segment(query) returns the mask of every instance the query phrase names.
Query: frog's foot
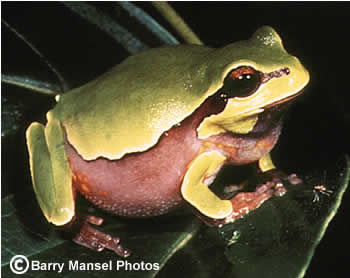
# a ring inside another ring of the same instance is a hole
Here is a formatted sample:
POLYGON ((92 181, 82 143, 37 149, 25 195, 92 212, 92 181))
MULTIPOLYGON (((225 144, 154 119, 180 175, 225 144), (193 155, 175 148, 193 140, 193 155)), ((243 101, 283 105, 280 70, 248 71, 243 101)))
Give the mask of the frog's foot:
POLYGON ((115 252, 120 256, 124 258, 128 257, 131 253, 131 251, 122 247, 119 243, 120 239, 117 237, 113 237, 110 235, 99 231, 90 225, 89 223, 93 224, 98 226, 102 224, 103 220, 104 219, 92 216, 88 216, 83 223, 78 234, 74 237, 73 241, 78 244, 89 248, 97 251, 101 251, 106 248, 115 252))
POLYGON ((237 219, 242 217, 262 205, 265 201, 274 196, 281 196, 287 191, 283 184, 279 182, 268 181, 268 182, 258 186, 254 192, 241 192, 237 194, 230 200, 232 204, 232 213, 228 217, 221 219, 214 219, 203 215, 198 212, 197 214, 200 219, 210 226, 222 226, 222 225, 234 222, 237 219))
POLYGON ((304 181, 295 174, 295 173, 288 175, 287 175, 281 171, 276 169, 273 169, 266 172, 258 174, 259 180, 263 181, 264 182, 270 181, 276 183, 276 184, 279 183, 283 184, 284 181, 288 181, 291 184, 295 185, 303 182, 304 181))

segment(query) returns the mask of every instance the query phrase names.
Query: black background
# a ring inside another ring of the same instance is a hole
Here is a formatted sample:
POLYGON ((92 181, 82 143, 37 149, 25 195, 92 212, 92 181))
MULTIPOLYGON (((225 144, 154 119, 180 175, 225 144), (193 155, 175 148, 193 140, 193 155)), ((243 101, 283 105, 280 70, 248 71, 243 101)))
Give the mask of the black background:
MULTIPOLYGON (((350 5, 346 2, 275 2, 173 2, 173 6, 206 44, 215 47, 219 47, 235 41, 246 39, 260 26, 267 25, 274 27, 281 37, 287 50, 300 59, 311 75, 311 81, 304 93, 292 107, 286 119, 284 131, 273 154, 279 166, 287 172, 295 172, 305 175, 312 173, 321 173, 345 153, 349 153, 349 131, 350 125, 349 92, 349 49, 350 5)), ((129 54, 120 47, 116 47, 113 40, 104 35, 99 35, 96 27, 91 28, 61 4, 40 2, 34 3, 6 3, 2 2, 2 17, 34 43, 63 74, 71 87, 80 85, 94 78, 122 60, 129 54)), ((348 250, 350 246, 349 209, 350 196, 348 191, 337 216, 331 223, 323 240, 317 249, 306 277, 347 277, 348 250)), ((13 138, 3 138, 2 151, 3 162, 2 171, 3 182, 2 187, 3 195, 16 191, 16 187, 4 188, 4 181, 18 180, 18 170, 28 174, 27 166, 16 157, 24 156, 24 143, 21 136, 26 125, 34 119, 38 120, 54 103, 45 97, 33 97, 28 91, 23 99, 12 86, 5 85, 1 88, 12 95, 8 96, 11 100, 21 97, 18 102, 24 106, 23 129, 13 138)), ((28 47, 2 26, 2 72, 9 74, 22 74, 57 83, 57 79, 28 47)), ((164 25, 168 26, 147 2, 136 3, 153 15, 164 25)), ((152 47, 160 44, 155 40, 144 38, 152 47)), ((108 4, 98 4, 104 6, 108 9, 108 4)))

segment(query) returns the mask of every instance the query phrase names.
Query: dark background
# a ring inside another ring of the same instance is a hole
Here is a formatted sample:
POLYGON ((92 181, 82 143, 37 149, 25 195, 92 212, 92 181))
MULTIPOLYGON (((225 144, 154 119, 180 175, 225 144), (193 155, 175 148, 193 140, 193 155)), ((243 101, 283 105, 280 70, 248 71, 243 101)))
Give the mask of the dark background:
MULTIPOLYGON (((235 41, 246 39, 260 26, 269 25, 275 28, 282 38, 287 51, 298 57, 310 72, 311 80, 309 85, 287 116, 283 133, 273 154, 277 165, 287 172, 296 172, 302 175, 319 174, 335 163, 344 153, 349 153, 350 110, 349 106, 349 49, 350 5, 346 2, 276 2, 248 2, 173 2, 173 6, 206 44, 213 47, 219 47, 235 41)), ((92 79, 127 57, 128 52, 95 27, 90 25, 59 3, 6 3, 2 2, 2 17, 33 43, 65 77, 70 87, 78 86, 92 79)), ((9 131, 2 138, 2 196, 21 190, 23 175, 18 173, 28 174, 24 144, 24 128, 33 120, 42 119, 44 114, 53 104, 52 99, 38 96, 28 91, 19 90, 10 85, 2 85, 2 112, 6 113, 13 108, 20 111, 13 121, 13 115, 3 114, 2 132, 9 131)), ((339 213, 330 225, 324 238, 317 249, 306 277, 347 277, 348 250, 350 246, 349 209, 350 196, 348 191, 344 197, 339 213)), ((2 25, 2 73, 23 75, 58 84, 57 79, 42 61, 22 42, 2 25)), ((134 27, 132 20, 126 19, 123 24, 128 26, 150 46, 158 46, 161 42, 134 27)), ((147 2, 135 3, 156 17, 164 26, 168 26, 147 2)), ((98 6, 108 12, 110 3, 103 3, 98 6)))

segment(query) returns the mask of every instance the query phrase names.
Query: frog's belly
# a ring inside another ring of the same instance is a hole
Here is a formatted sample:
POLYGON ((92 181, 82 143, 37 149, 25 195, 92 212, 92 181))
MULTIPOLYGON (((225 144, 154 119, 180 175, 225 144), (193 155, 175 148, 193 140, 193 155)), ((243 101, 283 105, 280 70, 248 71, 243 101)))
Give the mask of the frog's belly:
POLYGON ((214 150, 221 152, 227 158, 226 163, 238 165, 249 163, 258 160, 270 150, 276 142, 280 131, 280 127, 276 127, 263 137, 257 138, 247 138, 225 134, 212 137, 205 141, 198 140, 195 132, 190 130, 186 133, 179 131, 175 133, 170 132, 168 136, 163 136, 156 146, 145 152, 130 154, 119 160, 113 161, 104 158, 100 158, 93 161, 84 161, 67 142, 66 149, 73 174, 73 187, 76 189, 95 205, 109 212, 122 216, 137 217, 154 216, 164 214, 182 204, 183 200, 180 188, 185 174, 189 165, 200 152, 214 150))
POLYGON ((73 187, 76 189, 90 201, 97 206, 111 213, 123 216, 136 217, 152 216, 164 214, 177 207, 182 204, 183 200, 180 191, 182 180, 189 164, 198 153, 200 149, 200 142, 196 139, 196 135, 194 131, 184 132, 179 128, 177 132, 171 131, 167 136, 163 136, 155 147, 143 153, 135 153, 127 155, 119 160, 113 161, 103 158, 99 158, 93 161, 84 161, 70 145, 66 142, 66 149, 72 170, 73 174, 73 187))

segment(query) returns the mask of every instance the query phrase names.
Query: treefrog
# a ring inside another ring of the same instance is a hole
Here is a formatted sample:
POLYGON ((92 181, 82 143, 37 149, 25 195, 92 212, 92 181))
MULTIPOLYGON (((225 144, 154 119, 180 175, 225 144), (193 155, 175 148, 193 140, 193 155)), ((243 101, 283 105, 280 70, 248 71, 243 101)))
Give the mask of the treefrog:
POLYGON ((77 223, 79 230, 73 241, 96 250, 111 249, 121 256, 126 257, 131 253, 119 244, 119 238, 97 231, 91 224, 101 225, 102 219, 92 216, 80 220, 75 214, 75 196, 79 192, 95 205, 113 214, 130 217, 147 217, 165 214, 186 203, 205 221, 213 225, 222 225, 231 222, 257 207, 274 194, 278 186, 266 184, 257 188, 255 192, 241 192, 229 200, 222 200, 208 188, 224 164, 240 165, 257 162, 263 173, 275 169, 269 153, 277 142, 281 129, 281 112, 288 102, 302 92, 309 80, 309 74, 296 57, 290 55, 285 51, 280 38, 273 28, 265 26, 257 30, 249 40, 237 42, 219 49, 196 45, 171 46, 152 49, 130 57, 95 80, 61 95, 55 108, 48 112, 46 126, 35 122, 30 125, 26 132, 31 174, 35 193, 39 204, 47 220, 55 225, 69 227, 77 223))

